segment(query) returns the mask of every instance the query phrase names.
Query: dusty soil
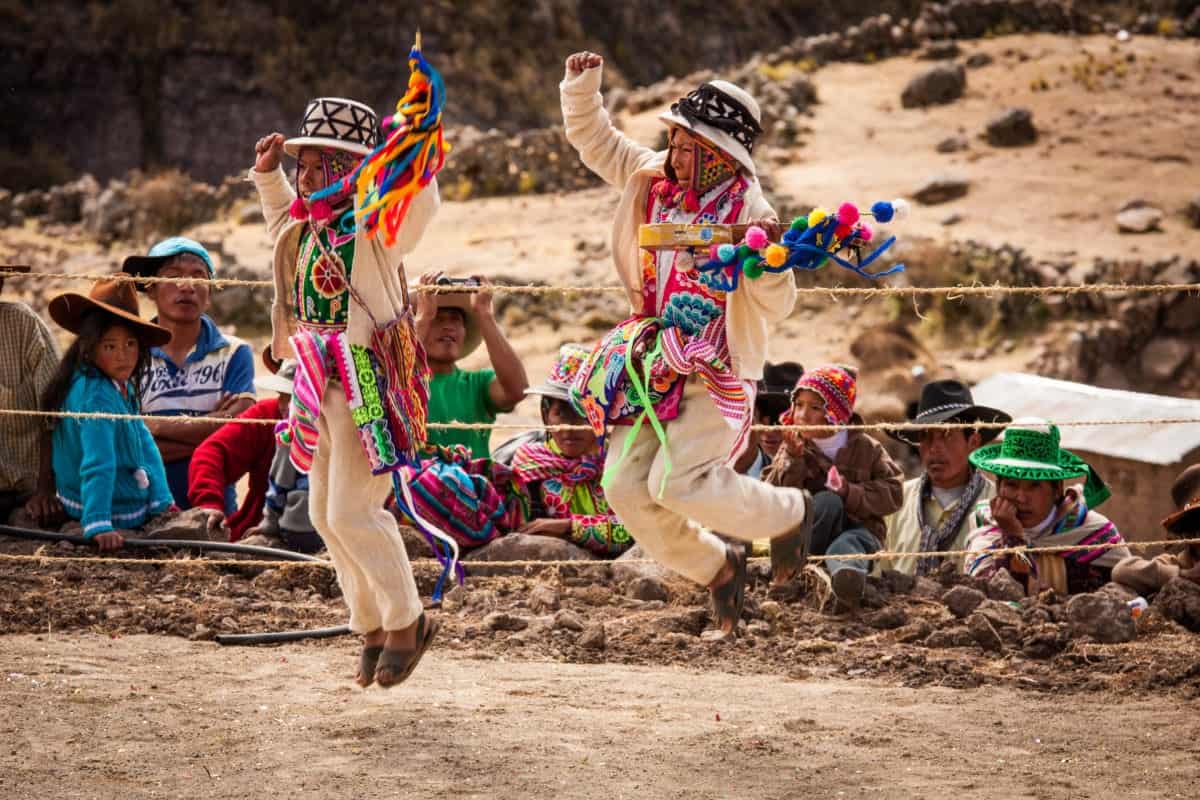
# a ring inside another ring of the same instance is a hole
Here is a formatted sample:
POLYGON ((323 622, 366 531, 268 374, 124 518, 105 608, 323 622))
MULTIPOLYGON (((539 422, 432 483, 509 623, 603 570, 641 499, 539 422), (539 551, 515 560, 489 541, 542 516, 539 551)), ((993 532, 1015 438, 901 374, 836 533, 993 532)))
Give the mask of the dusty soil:
POLYGON ((11 798, 226 797, 294 796, 783 798, 804 795, 974 798, 1193 797, 1199 728, 1194 674, 1183 690, 1158 680, 1173 668, 1196 673, 1196 640, 1172 635, 1120 647, 1086 646, 1032 677, 1021 660, 952 653, 921 656, 930 679, 911 680, 894 665, 916 659, 917 648, 896 644, 889 633, 860 636, 860 624, 800 612, 806 629, 715 646, 672 628, 693 629, 705 614, 687 600, 637 606, 602 584, 518 578, 475 579, 462 612, 441 614, 448 628, 408 685, 362 692, 350 683, 357 652, 351 639, 263 648, 234 648, 142 631, 183 632, 202 619, 219 628, 257 629, 338 622, 343 612, 323 581, 248 578, 253 569, 4 565, 1 702, 0 795, 11 798), (501 607, 521 616, 534 588, 558 585, 564 608, 609 630, 605 650, 583 652, 569 629, 540 634, 494 632, 479 624, 483 609, 501 607))

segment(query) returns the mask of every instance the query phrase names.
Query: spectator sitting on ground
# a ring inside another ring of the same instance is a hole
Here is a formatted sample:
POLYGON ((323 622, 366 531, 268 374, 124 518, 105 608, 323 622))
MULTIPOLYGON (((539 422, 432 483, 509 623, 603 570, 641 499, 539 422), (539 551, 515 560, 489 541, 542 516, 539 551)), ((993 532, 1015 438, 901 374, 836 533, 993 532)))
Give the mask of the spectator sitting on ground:
MULTIPOLYGON (((790 407, 790 392, 804 372, 803 367, 795 362, 783 362, 775 365, 768 362, 763 367, 763 379, 758 381, 755 399, 754 425, 778 425, 780 416, 790 407)), ((746 449, 733 466, 736 472, 756 478, 761 477, 761 473, 774 458, 783 442, 783 432, 778 430, 752 431, 746 449)))
POLYGON ((548 426, 582 426, 585 430, 554 430, 547 443, 528 443, 518 449, 512 461, 513 480, 524 496, 524 523, 517 530, 521 533, 562 538, 602 556, 615 557, 631 547, 633 540, 606 500, 601 484, 604 460, 596 437, 570 401, 569 388, 580 367, 590 354, 589 349, 577 344, 563 345, 549 378, 542 385, 526 390, 528 395, 540 397, 542 422, 548 426))
MULTIPOLYGON (((322 550, 325 545, 312 523, 309 514, 309 481, 307 475, 298 471, 291 462, 289 446, 278 444, 269 465, 269 473, 260 523, 246 532, 243 543, 291 550, 312 554, 322 550)), ((283 362, 273 374, 259 379, 256 384, 262 391, 277 391, 282 417, 287 417, 297 365, 295 361, 288 360, 283 362)))
MULTIPOLYGON (((123 532, 143 526, 151 517, 174 508, 160 455, 146 426, 141 420, 68 417, 57 420, 53 435, 53 464, 58 498, 68 516, 81 522, 85 539, 94 541, 102 550, 115 550, 124 544, 123 532)), ((150 347, 164 345, 171 339, 170 331, 139 318, 136 294, 129 282, 106 280, 96 282, 88 296, 70 292, 56 295, 48 306, 53 321, 78 336, 63 357, 43 396, 45 410, 126 415, 140 414, 136 387, 148 368, 150 347)))
MULTIPOLYGON (((885 517, 900 508, 902 493, 902 473, 881 444, 861 430, 839 430, 825 436, 788 431, 784 445, 764 474, 764 480, 775 485, 802 488, 811 495, 805 507, 813 509, 810 541, 798 542, 791 537, 771 540, 773 580, 778 584, 793 578, 777 568, 782 552, 841 556, 837 559, 824 562, 830 574, 835 595, 842 607, 856 609, 861 603, 869 561, 854 556, 878 552, 886 535, 885 517)), ((803 374, 791 394, 792 406, 781 419, 782 424, 843 426, 862 422, 853 410, 856 397, 856 373, 849 367, 825 366, 803 374)))
MULTIPOLYGON (((431 371, 428 422, 433 423, 493 423, 498 413, 511 411, 520 400, 529 384, 524 367, 494 318, 489 281, 477 276, 471 279, 480 290, 469 293, 416 292, 415 329, 423 344, 431 371), (461 370, 456 363, 475 350, 481 342, 485 343, 492 368, 470 371, 461 370)), ((445 447, 464 445, 475 459, 489 457, 490 430, 429 429, 428 443, 445 447)), ((440 271, 421 276, 420 285, 429 286, 448 281, 440 271)))
MULTIPOLYGON (((172 333, 168 346, 152 348, 149 372, 140 389, 143 412, 162 418, 147 422, 162 455, 173 497, 180 508, 189 508, 188 492, 189 466, 195 448, 222 425, 218 423, 190 423, 179 416, 210 416, 235 418, 254 402, 254 363, 250 346, 238 338, 222 334, 206 314, 211 290, 208 283, 164 283, 147 283, 143 289, 158 309, 154 321, 172 333)), ((207 279, 215 277, 211 257, 201 244, 180 236, 156 243, 147 256, 131 256, 124 261, 123 272, 144 277, 207 279)), ((234 486, 228 486, 225 497, 225 513, 232 514, 237 507, 234 486)))
MULTIPOLYGON (((1144 596, 1151 596, 1177 576, 1200 584, 1200 545, 1185 545, 1179 554, 1165 553, 1153 559, 1132 556, 1117 563, 1112 572, 1112 579, 1144 596)), ((1176 479, 1172 487, 1172 498, 1177 510, 1161 522, 1168 535, 1186 539, 1200 537, 1200 463, 1187 468, 1176 479)))
MULTIPOLYGON (((996 437, 1011 417, 1003 412, 975 404, 970 389, 956 380, 941 380, 924 385, 914 422, 920 424, 955 423, 978 424, 976 428, 909 429, 888 432, 893 438, 918 448, 924 473, 904 483, 902 508, 888 518, 888 532, 884 550, 890 552, 911 553, 965 549, 974 521, 974 512, 978 503, 990 501, 995 494, 995 485, 969 462, 969 454, 996 437)), ((877 562, 879 570, 892 569, 910 575, 926 575, 936 571, 944 559, 939 557, 901 556, 877 562)), ((959 556, 951 560, 960 570, 965 558, 959 556)))
MULTIPOLYGON (((222 426, 197 447, 191 460, 189 471, 189 500, 192 506, 221 511, 225 509, 226 489, 248 475, 248 492, 240 507, 228 519, 229 541, 239 541, 263 519, 264 503, 268 494, 273 461, 278 457, 274 426, 260 423, 231 423, 222 426)), ((287 417, 296 364, 292 361, 280 362, 271 357, 269 344, 261 357, 271 374, 256 380, 255 385, 260 390, 274 395, 257 402, 239 415, 237 419, 264 420, 281 420, 287 417)))
POLYGON ((982 447, 970 455, 971 465, 996 477, 997 495, 986 505, 980 505, 976 517, 976 526, 968 538, 967 574, 985 579, 1005 569, 1026 586, 1027 594, 1035 596, 1045 589, 1053 589, 1060 595, 1092 591, 1110 580, 1112 568, 1131 555, 1127 547, 1081 549, 1062 553, 1008 554, 994 555, 988 551, 1000 548, 1120 544, 1123 540, 1115 525, 1093 509, 1109 496, 1108 490, 1085 462, 1060 447, 1059 429, 1038 418, 1017 419, 1006 429, 1003 442, 982 447), (1083 489, 1070 484, 1086 479, 1083 489))
MULTIPOLYGON (((54 420, 46 417, 0 415, 0 523, 7 521, 10 513, 22 506, 37 526, 46 527, 63 519, 63 510, 56 497, 51 459, 51 438, 54 420)), ((41 409, 41 399, 59 364, 59 355, 53 336, 44 321, 24 303, 12 301, 0 302, 0 408, 34 411, 41 409)), ((31 271, 29 266, 3 265, 4 270, 23 273, 31 271)), ((4 286, 4 276, 0 274, 0 293, 4 286)))

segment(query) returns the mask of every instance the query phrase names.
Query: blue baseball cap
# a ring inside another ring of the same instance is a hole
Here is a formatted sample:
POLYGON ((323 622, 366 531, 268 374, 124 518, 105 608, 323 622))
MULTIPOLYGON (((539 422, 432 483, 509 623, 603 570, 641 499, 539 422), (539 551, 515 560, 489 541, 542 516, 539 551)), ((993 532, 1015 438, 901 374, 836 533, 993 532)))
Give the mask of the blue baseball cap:
MULTIPOLYGON (((160 241, 154 245, 146 256, 130 256, 125 259, 122 266, 122 272, 143 277, 154 277, 165 261, 180 254, 191 254, 201 259, 207 267, 210 279, 215 276, 215 269, 210 255, 203 245, 189 238, 176 236, 160 241)), ((145 289, 145 284, 139 287, 145 289)))

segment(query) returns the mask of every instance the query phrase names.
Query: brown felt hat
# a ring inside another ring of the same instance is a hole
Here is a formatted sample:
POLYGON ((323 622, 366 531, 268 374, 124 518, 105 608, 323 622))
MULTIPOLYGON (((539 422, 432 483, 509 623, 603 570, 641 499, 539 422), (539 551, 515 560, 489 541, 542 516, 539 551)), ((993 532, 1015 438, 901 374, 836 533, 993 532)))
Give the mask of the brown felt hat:
POLYGON ((1172 498, 1178 510, 1164 519, 1161 524, 1168 532, 1179 534, 1200 532, 1200 463, 1187 468, 1178 476, 1172 487, 1172 498))
POLYGON ((52 319, 66 330, 78 334, 85 316, 89 311, 100 309, 124 322, 128 322, 144 334, 152 346, 163 346, 171 340, 171 331, 140 318, 136 292, 131 282, 113 279, 104 279, 96 282, 87 296, 74 292, 65 292, 57 295, 50 301, 48 309, 52 319))

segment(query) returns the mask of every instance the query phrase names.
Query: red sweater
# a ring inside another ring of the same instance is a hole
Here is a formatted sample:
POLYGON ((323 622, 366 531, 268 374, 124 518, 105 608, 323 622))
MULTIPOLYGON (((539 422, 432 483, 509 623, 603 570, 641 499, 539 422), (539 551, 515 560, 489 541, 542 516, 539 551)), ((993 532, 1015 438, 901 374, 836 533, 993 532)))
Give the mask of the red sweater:
MULTIPOLYGON (((232 542, 242 538, 246 531, 261 521, 268 484, 269 471, 276 449, 273 426, 262 424, 225 424, 203 441, 195 450, 190 463, 188 497, 193 506, 223 511, 225 487, 236 483, 249 473, 249 491, 242 505, 228 520, 232 542)), ((240 419, 281 419, 279 399, 275 397, 257 402, 239 415, 240 419)))

